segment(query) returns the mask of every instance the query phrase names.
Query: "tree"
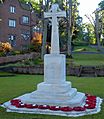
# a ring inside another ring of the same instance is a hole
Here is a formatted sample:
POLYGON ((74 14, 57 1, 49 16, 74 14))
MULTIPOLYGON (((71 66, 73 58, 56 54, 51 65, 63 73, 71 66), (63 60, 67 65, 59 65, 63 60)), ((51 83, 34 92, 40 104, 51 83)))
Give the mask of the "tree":
POLYGON ((103 45, 104 43, 104 0, 103 0, 98 4, 99 6, 99 10, 100 8, 99 15, 99 21, 100 25, 99 23, 100 31, 101 35, 99 36, 103 36, 102 37, 101 41, 103 45))
POLYGON ((77 0, 67 0, 66 2, 66 6, 67 10, 66 8, 67 14, 67 30, 68 34, 67 47, 67 55, 71 57, 72 57, 72 38, 75 28, 76 22, 78 18, 79 14, 78 16, 78 6, 79 4, 77 0))
POLYGON ((46 19, 44 19, 44 14, 43 16, 44 12, 44 11, 48 11, 49 7, 49 1, 48 0, 44 2, 46 3, 44 4, 43 5, 43 1, 44 0, 40 1, 40 6, 42 11, 41 12, 42 25, 43 33, 42 45, 41 52, 41 58, 43 59, 44 58, 44 54, 46 54, 46 46, 47 34, 47 30, 48 20, 46 19), (44 7, 45 6, 47 7, 44 7))
POLYGON ((95 33, 93 32, 95 32, 94 29, 93 25, 90 23, 86 23, 84 24, 86 31, 86 39, 89 43, 89 45, 92 44, 96 44, 96 42, 95 33))
MULTIPOLYGON (((101 30, 100 26, 101 28, 100 24, 99 20, 100 22, 99 14, 99 10, 97 8, 94 12, 95 16, 95 21, 93 16, 92 18, 91 14, 90 16, 86 15, 86 16, 89 20, 90 21, 90 25, 92 25, 93 30, 92 30, 94 34, 94 36, 96 40, 95 41, 97 42, 98 50, 101 51, 100 40, 100 33, 101 35, 100 28, 101 30)), ((89 29, 88 26, 87 29, 89 29)))
POLYGON ((45 19, 44 18, 43 13, 44 11, 48 11, 50 7, 51 4, 54 3, 58 3, 60 7, 62 10, 66 10, 67 16, 67 18, 63 20, 63 18, 61 21, 59 27, 60 25, 60 29, 61 35, 59 35, 63 38, 59 38, 63 40, 60 41, 63 46, 63 43, 66 43, 67 40, 67 53, 70 57, 72 54, 72 50, 71 46, 72 42, 72 38, 74 31, 75 29, 76 31, 77 24, 76 26, 77 22, 76 24, 78 17, 78 4, 77 0, 39 0, 39 3, 37 3, 32 0, 22 0, 20 1, 25 1, 25 2, 29 1, 34 5, 32 6, 37 6, 35 7, 37 11, 39 10, 38 14, 39 12, 40 16, 39 14, 41 21, 41 25, 43 30, 43 34, 42 47, 41 57, 43 60, 43 57, 46 52, 46 47, 45 49, 47 37, 47 27, 49 24, 49 20, 45 19), (66 35, 66 30, 65 30, 67 27, 67 33, 66 35), (64 31, 63 29, 64 27, 64 31), (67 34, 67 38, 66 36, 67 34))
POLYGON ((103 9, 104 11, 104 0, 103 0, 98 4, 102 11, 103 9))
POLYGON ((99 11, 96 10, 95 15, 95 34, 98 46, 98 50, 100 51, 101 50, 100 43, 100 35, 99 22, 99 11))

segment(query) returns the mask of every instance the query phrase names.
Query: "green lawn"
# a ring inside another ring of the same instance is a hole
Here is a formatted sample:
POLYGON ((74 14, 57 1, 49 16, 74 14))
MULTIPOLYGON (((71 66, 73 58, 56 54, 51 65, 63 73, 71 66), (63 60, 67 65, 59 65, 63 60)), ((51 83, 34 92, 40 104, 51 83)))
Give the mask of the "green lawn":
POLYGON ((88 65, 97 66, 102 65, 100 66, 104 65, 104 54, 73 54, 73 59, 75 64, 78 65, 88 65))
MULTIPOLYGON (((43 80, 43 76, 41 75, 15 75, 17 76, 9 77, 0 77, 0 103, 4 103, 4 102, 9 100, 15 97, 17 97, 25 93, 31 92, 32 91, 36 89, 38 83, 42 82, 43 80)), ((67 80, 70 80, 72 83, 72 87, 76 87, 78 90, 79 91, 92 94, 93 95, 100 96, 98 97, 104 98, 104 78, 102 77, 91 78, 71 77, 70 78, 68 75, 67 80)), ((5 109, 0 107, 0 119, 54 119, 75 119, 70 117, 53 116, 46 115, 30 114, 25 114, 11 113, 7 113, 5 109)), ((102 105, 102 110, 101 112, 97 114, 91 115, 80 117, 76 118, 79 119, 104 119, 104 102, 102 105)))
POLYGON ((90 52, 88 51, 93 52, 98 52, 97 48, 96 47, 84 46, 75 46, 74 48, 74 52, 83 52, 83 51, 87 52, 85 51, 90 52))

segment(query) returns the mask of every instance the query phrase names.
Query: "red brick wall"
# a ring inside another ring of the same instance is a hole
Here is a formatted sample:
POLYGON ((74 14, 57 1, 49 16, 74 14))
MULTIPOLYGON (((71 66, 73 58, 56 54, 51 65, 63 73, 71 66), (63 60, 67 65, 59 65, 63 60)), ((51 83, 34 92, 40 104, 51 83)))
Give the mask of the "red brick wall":
MULTIPOLYGON (((23 49, 22 48, 23 45, 28 45, 30 44, 30 40, 23 40, 21 35, 21 31, 30 31, 30 21, 28 25, 24 25, 20 23, 20 20, 23 15, 29 16, 29 20, 30 18, 30 11, 27 10, 22 8, 20 2, 17 0, 5 0, 5 2, 4 3, 0 5, 0 19, 2 19, 2 21, 0 23, 0 41, 7 41, 8 39, 8 34, 15 34, 16 36, 16 46, 13 48, 17 50, 23 49), (14 19, 16 19, 16 28, 10 28, 8 25, 8 20, 9 18, 14 19), (16 7, 16 13, 10 13, 9 10, 9 6, 12 5, 16 7)), ((35 19, 34 18, 33 22, 36 23, 35 19)))

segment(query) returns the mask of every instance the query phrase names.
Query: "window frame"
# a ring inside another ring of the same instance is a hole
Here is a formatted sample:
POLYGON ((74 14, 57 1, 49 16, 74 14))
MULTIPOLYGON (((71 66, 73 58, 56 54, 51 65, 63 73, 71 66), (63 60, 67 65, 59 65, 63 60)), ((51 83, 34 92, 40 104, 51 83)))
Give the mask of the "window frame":
POLYGON ((8 40, 11 45, 12 46, 16 46, 16 35, 14 34, 8 34, 8 40), (12 38, 13 38, 13 39, 12 40, 12 38))
POLYGON ((16 28, 16 19, 8 19, 8 26, 14 28, 16 28))
POLYGON ((22 16, 22 24, 24 24, 28 25, 30 21, 30 20, 29 16, 23 15, 22 16))
POLYGON ((9 8, 9 12, 12 13, 16 13, 16 7, 12 5, 10 5, 9 8))
POLYGON ((28 41, 30 38, 30 31, 29 30, 25 31, 25 30, 21 32, 22 39, 25 41, 28 41))

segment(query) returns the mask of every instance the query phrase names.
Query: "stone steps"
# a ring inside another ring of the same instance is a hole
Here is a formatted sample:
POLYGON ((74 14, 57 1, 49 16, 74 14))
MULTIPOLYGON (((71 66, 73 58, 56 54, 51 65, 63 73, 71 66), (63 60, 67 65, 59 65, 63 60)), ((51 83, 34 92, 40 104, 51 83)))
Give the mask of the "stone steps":
POLYGON ((84 77, 96 77, 97 76, 96 71, 96 67, 92 66, 81 66, 79 76, 84 77))

